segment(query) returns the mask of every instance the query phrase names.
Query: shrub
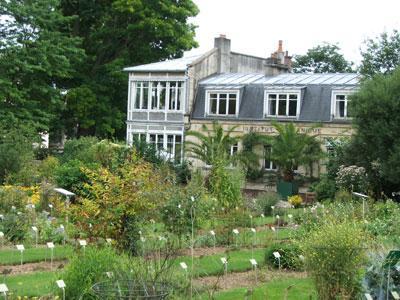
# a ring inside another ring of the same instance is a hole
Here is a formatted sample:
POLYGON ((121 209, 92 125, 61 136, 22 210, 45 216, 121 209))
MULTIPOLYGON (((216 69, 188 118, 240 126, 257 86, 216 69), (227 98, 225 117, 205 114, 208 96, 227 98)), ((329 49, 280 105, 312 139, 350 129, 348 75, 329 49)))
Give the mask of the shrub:
POLYGON ((93 162, 93 154, 90 148, 94 145, 99 142, 98 138, 94 137, 80 137, 82 138, 67 140, 65 143, 63 153, 60 157, 61 162, 64 163, 75 159, 81 161, 85 163, 89 163, 93 162))
POLYGON ((279 201, 279 195, 275 193, 269 192, 259 195, 256 199, 256 205, 261 212, 266 216, 271 216, 273 213, 271 206, 275 206, 278 201, 279 201))
POLYGON ((307 237, 300 244, 305 255, 305 264, 306 268, 311 274, 314 279, 318 295, 318 299, 324 300, 343 299, 356 299, 361 290, 362 268, 366 261, 366 246, 368 237, 359 224, 347 221, 342 223, 332 222, 327 222, 321 225, 307 237))
POLYGON ((87 181, 86 175, 83 171, 84 164, 78 160, 74 159, 65 163, 58 167, 55 173, 55 180, 58 186, 62 187, 75 193, 79 193, 83 188, 84 183, 87 181))
POLYGON ((59 165, 59 161, 56 157, 52 156, 48 156, 42 161, 41 162, 38 168, 41 180, 45 180, 45 181, 54 183, 55 181, 55 173, 60 164, 59 165))
POLYGON ((299 195, 295 195, 288 197, 288 202, 296 208, 300 207, 301 203, 302 205, 303 200, 301 196, 299 195))
POLYGON ((0 231, 2 231, 7 239, 11 242, 15 243, 24 241, 28 234, 29 225, 28 220, 25 216, 14 213, 10 213, 5 215, 3 221, 0 222, 0 231))
POLYGON ((295 270, 302 270, 303 266, 303 262, 300 258, 300 255, 302 255, 302 251, 298 245, 294 243, 275 243, 267 248, 265 254, 265 263, 275 268, 279 268, 279 262, 272 253, 277 252, 281 255, 280 260, 280 265, 282 269, 295 270))
MULTIPOLYGON (((66 292, 66 299, 91 299, 85 297, 79 298, 82 296, 90 292, 91 288, 95 283, 106 279, 106 272, 112 272, 118 269, 120 259, 118 254, 110 247, 105 247, 100 249, 93 247, 87 247, 84 254, 80 253, 72 257, 65 269, 62 277, 65 282, 67 287, 66 292)), ((58 288, 57 292, 61 297, 61 293, 58 288)))
POLYGON ((333 199, 335 195, 336 189, 335 181, 331 179, 327 176, 326 175, 322 175, 319 181, 312 185, 311 187, 311 191, 314 191, 316 194, 316 200, 319 201, 330 199, 333 199))
POLYGON ((366 190, 367 186, 367 178, 365 168, 356 166, 340 166, 338 173, 337 171, 336 182, 338 188, 346 190, 352 192, 352 191, 361 192, 366 190))

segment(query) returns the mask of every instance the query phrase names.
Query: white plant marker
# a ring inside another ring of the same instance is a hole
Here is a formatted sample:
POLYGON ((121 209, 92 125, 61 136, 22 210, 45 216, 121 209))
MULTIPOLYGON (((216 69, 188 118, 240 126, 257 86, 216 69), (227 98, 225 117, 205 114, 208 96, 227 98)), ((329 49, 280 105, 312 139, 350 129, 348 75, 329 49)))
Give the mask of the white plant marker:
POLYGON ((233 229, 232 231, 235 236, 236 236, 235 241, 235 245, 237 249, 238 247, 238 240, 239 230, 237 229, 233 229))
POLYGON ((60 229, 63 233, 63 245, 65 245, 66 241, 66 233, 65 228, 63 224, 60 224, 59 229, 60 227, 60 229))
POLYGON ((38 228, 35 226, 33 226, 31 227, 35 235, 35 237, 36 247, 38 247, 38 228))
POLYGON ((213 246, 215 252, 216 244, 216 234, 214 230, 210 230, 210 233, 213 239, 213 246))
POLYGON ((17 250, 21 251, 20 252, 21 258, 21 266, 23 263, 23 251, 25 250, 24 245, 20 244, 18 245, 16 245, 17 250))
POLYGON ((51 269, 53 269, 53 262, 54 250, 55 246, 53 242, 49 242, 48 241, 47 246, 50 250, 51 254, 50 252, 51 256, 51 269))
POLYGON ((4 240, 3 242, 4 238, 4 234, 1 230, 0 233, 0 246, 3 247, 3 246, 4 240))
POLYGON ((81 247, 83 247, 83 251, 85 255, 85 249, 87 244, 86 240, 80 240, 78 241, 81 247))
POLYGON ((391 291, 391 292, 393 299, 398 300, 400 299, 400 296, 397 291, 391 291))
POLYGON ((223 265, 225 278, 226 278, 228 269, 228 262, 226 258, 227 257, 221 257, 220 259, 223 265))
POLYGON ((281 269, 280 260, 281 256, 279 252, 278 251, 274 251, 276 252, 273 252, 273 254, 275 258, 276 259, 278 260, 278 264, 279 270, 281 269))
POLYGON ((188 267, 186 263, 184 262, 180 262, 180 266, 184 271, 186 275, 187 279, 189 275, 188 272, 188 267))
POLYGON ((264 218, 266 216, 262 213, 261 212, 261 217, 264 218))
POLYGON ((365 293, 364 295, 366 300, 373 300, 372 296, 368 293, 365 293))
POLYGON ((257 285, 257 265, 258 265, 256 260, 253 258, 249 260, 255 273, 255 282, 257 285))
POLYGON ((108 278, 111 279, 114 275, 112 271, 107 271, 109 272, 105 272, 108 278))
POLYGON ((2 214, 0 214, 0 220, 4 220, 4 215, 2 214))
POLYGON ((106 240, 107 244, 111 244, 112 243, 112 239, 110 238, 106 238, 106 240))
POLYGON ((306 258, 302 255, 299 255, 299 259, 302 261, 306 260, 304 259, 306 258))
POLYGON ((65 290, 66 286, 64 281, 62 280, 57 280, 56 283, 59 288, 62 289, 63 293, 63 300, 65 300, 65 290))
POLYGON ((0 293, 3 293, 4 297, 5 300, 7 300, 7 292, 9 291, 7 285, 3 283, 4 284, 0 284, 0 293))

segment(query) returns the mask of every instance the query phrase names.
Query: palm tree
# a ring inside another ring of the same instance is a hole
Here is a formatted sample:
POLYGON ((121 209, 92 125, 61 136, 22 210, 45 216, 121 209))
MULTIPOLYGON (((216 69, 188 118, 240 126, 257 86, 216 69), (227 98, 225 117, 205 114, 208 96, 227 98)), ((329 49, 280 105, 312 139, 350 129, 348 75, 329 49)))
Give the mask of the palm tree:
POLYGON ((300 133, 293 123, 282 125, 284 124, 273 123, 274 128, 277 130, 278 134, 272 141, 272 151, 271 158, 279 168, 284 180, 289 182, 293 181, 296 168, 301 165, 309 165, 320 158, 322 154, 320 143, 315 136, 311 136, 304 133, 300 133))
POLYGON ((213 165, 214 163, 223 161, 226 165, 230 164, 234 158, 230 156, 230 150, 233 145, 237 144, 241 137, 232 137, 231 135, 237 126, 231 127, 225 134, 223 127, 214 120, 211 130, 204 124, 202 126, 202 132, 193 131, 188 131, 186 136, 192 136, 198 139, 198 142, 186 141, 186 151, 188 152, 188 156, 202 161, 208 165, 213 165))

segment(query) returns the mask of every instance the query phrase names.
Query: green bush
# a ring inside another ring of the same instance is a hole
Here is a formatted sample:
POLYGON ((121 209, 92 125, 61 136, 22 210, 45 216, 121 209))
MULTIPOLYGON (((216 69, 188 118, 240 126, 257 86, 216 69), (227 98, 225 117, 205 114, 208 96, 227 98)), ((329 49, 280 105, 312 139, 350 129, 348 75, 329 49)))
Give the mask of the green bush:
POLYGON ((23 214, 19 215, 14 212, 4 215, 4 220, 0 222, 0 229, 8 240, 13 243, 21 242, 25 240, 28 236, 29 225, 28 220, 23 214))
POLYGON ((93 154, 91 150, 92 146, 99 142, 98 138, 94 137, 80 137, 82 138, 67 140, 65 143, 63 153, 60 157, 61 162, 64 163, 75 159, 87 163, 93 162, 93 154))
POLYGON ((361 225, 350 221, 344 222, 326 222, 310 233, 300 244, 301 248, 304 252, 306 269, 313 277, 318 294, 318 299, 324 300, 343 299, 357 299, 361 291, 361 281, 363 268, 367 260, 366 250, 368 241, 368 236, 361 225))
POLYGON ((265 263, 270 266, 277 268, 279 267, 279 262, 272 253, 277 252, 281 255, 280 260, 280 265, 282 269, 295 270, 303 270, 303 262, 299 256, 302 255, 302 251, 298 245, 294 243, 275 243, 267 248, 265 254, 265 263))
POLYGON ((314 191, 316 194, 316 200, 320 201, 329 199, 333 199, 335 195, 336 189, 335 181, 331 179, 326 175, 322 175, 319 181, 315 183, 311 186, 311 191, 314 191))
POLYGON ((258 196, 256 199, 256 205, 259 211, 263 213, 266 216, 272 216, 273 212, 271 206, 275 206, 278 201, 279 201, 279 197, 277 193, 268 192, 258 196))
POLYGON ((87 180, 85 173, 81 170, 86 166, 79 160, 74 159, 65 163, 58 167, 55 173, 55 180, 58 186, 76 193, 83 189, 84 184, 87 180))
MULTIPOLYGON (((118 267, 121 260, 120 256, 110 247, 105 247, 100 249, 93 247, 87 247, 85 253, 81 252, 71 258, 62 275, 62 277, 65 282, 67 287, 66 292, 66 299, 94 299, 88 296, 84 296, 90 294, 91 287, 96 283, 103 280, 106 280, 106 272, 114 272, 118 270, 118 267)), ((62 295, 61 291, 56 291, 60 296, 62 295)))

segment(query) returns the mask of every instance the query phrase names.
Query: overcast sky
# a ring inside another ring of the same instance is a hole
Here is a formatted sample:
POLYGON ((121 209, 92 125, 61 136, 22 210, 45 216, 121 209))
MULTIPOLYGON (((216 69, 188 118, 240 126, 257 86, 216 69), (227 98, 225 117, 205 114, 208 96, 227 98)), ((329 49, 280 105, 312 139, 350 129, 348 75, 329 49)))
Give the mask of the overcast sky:
POLYGON ((324 42, 337 43, 347 59, 358 63, 360 59, 360 44, 369 37, 375 37, 384 31, 400 30, 400 0, 300 0, 284 0, 280 1, 258 0, 194 0, 201 12, 190 21, 198 26, 196 33, 196 39, 200 46, 186 54, 196 54, 204 52, 213 47, 213 39, 220 34, 224 34, 231 39, 231 47, 233 51, 265 57, 276 50, 279 38, 283 40, 284 50, 288 50, 290 55, 297 54, 303 54, 310 48, 324 42))

